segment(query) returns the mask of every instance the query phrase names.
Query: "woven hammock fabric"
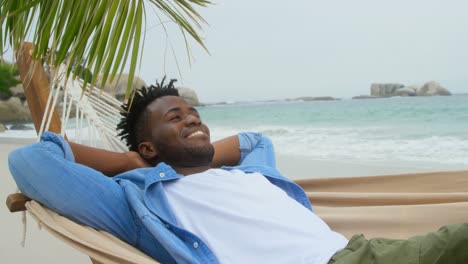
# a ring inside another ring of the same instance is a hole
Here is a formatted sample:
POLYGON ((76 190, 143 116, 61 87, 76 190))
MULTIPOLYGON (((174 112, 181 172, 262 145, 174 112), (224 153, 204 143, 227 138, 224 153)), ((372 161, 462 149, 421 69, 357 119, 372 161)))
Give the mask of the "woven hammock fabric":
MULTIPOLYGON (((348 238, 357 233, 362 233, 368 237, 407 238, 433 231, 444 225, 456 223, 468 222, 468 170, 458 172, 446 172, 364 177, 315 179, 309 179, 296 181, 306 190, 314 210, 331 228, 343 234, 348 238)), ((98 261, 105 263, 157 263, 143 253, 103 231, 97 231, 91 228, 77 224, 32 201, 27 204, 28 211, 47 229, 54 235, 98 261)))

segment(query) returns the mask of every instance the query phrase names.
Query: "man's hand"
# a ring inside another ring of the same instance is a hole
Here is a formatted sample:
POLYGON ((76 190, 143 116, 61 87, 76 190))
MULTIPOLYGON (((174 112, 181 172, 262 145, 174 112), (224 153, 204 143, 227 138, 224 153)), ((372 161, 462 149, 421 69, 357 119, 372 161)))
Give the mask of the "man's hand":
POLYGON ((151 167, 151 166, 146 160, 142 158, 140 154, 134 151, 130 151, 125 153, 128 159, 128 168, 127 170, 137 169, 138 168, 151 167))

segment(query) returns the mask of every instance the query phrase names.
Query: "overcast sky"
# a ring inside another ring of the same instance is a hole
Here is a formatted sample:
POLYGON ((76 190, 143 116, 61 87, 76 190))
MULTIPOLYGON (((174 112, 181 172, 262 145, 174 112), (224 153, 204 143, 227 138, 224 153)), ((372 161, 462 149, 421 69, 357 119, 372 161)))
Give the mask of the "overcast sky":
MULTIPOLYGON (((202 33, 211 56, 194 43, 190 45, 195 58, 190 68, 177 30, 169 28, 170 38, 175 50, 182 73, 182 85, 195 89, 201 101, 206 102, 289 98, 304 96, 331 96, 344 98, 362 94, 368 94, 371 82, 398 82, 406 85, 423 83, 432 80, 440 82, 453 92, 468 93, 468 1, 458 0, 395 0, 389 1, 367 0, 291 0, 287 1, 255 0, 215 0, 214 5, 199 10, 208 22, 202 33)), ((163 75, 178 77, 171 50, 167 50, 165 63, 163 57, 166 42, 161 38, 161 27, 152 27, 148 32, 140 76, 148 83, 163 75)), ((158 23, 156 16, 149 10, 147 19, 150 26, 158 23)))
POLYGON ((441 83, 454 93, 468 93, 468 0, 321 0, 290 0, 286 1, 264 0, 213 0, 214 4, 198 10, 207 21, 201 32, 210 55, 194 42, 189 43, 194 57, 191 66, 188 62, 183 39, 178 29, 166 23, 170 38, 166 37, 154 10, 147 10, 147 31, 141 68, 138 74, 148 85, 165 75, 179 79, 178 84, 195 89, 201 102, 208 102, 283 99, 304 96, 332 96, 340 98, 348 98, 356 95, 369 94, 370 84, 374 82, 397 82, 405 85, 420 84, 433 80, 441 83), (173 45, 181 73, 180 77, 169 43, 168 38, 173 45))

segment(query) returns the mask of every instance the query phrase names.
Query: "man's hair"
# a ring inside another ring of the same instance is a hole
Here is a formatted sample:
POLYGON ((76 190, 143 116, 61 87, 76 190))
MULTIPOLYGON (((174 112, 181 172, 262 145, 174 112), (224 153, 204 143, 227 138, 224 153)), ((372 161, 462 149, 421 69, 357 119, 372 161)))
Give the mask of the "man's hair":
POLYGON ((128 146, 130 151, 138 151, 138 145, 142 142, 145 131, 145 111, 147 106, 155 100, 164 96, 179 96, 178 90, 174 86, 175 79, 171 79, 167 85, 164 86, 165 76, 160 83, 156 82, 156 84, 136 90, 133 99, 122 106, 124 112, 121 112, 122 117, 116 129, 120 131, 118 135, 121 139, 126 141, 126 145, 128 146))

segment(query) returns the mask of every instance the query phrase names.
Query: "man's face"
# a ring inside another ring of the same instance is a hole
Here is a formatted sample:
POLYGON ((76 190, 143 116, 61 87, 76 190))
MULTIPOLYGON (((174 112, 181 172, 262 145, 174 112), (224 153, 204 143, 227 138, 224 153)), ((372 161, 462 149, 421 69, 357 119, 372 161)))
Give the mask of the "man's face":
POLYGON ((157 99, 147 106, 147 118, 150 140, 157 153, 158 159, 170 165, 177 166, 190 167, 208 165, 211 163, 214 154, 214 150, 213 146, 210 142, 210 135, 208 127, 202 123, 198 111, 181 98, 176 96, 164 96, 157 99))

